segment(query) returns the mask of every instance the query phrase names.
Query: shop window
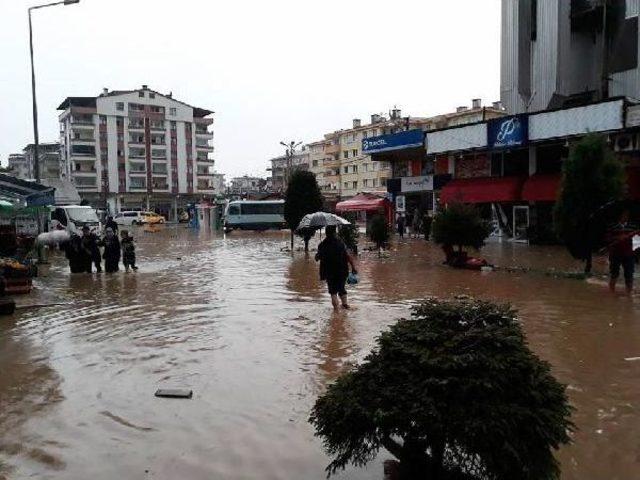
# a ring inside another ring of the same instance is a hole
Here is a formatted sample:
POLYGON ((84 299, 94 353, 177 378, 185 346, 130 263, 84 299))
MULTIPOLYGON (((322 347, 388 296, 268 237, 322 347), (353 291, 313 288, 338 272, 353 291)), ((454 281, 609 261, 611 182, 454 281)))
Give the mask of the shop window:
POLYGON ((521 149, 519 150, 505 152, 503 158, 503 168, 504 176, 527 176, 529 169, 529 160, 528 149, 521 149))
POLYGON ((503 176, 503 159, 501 151, 500 153, 493 153, 491 156, 491 177, 499 177, 503 176))

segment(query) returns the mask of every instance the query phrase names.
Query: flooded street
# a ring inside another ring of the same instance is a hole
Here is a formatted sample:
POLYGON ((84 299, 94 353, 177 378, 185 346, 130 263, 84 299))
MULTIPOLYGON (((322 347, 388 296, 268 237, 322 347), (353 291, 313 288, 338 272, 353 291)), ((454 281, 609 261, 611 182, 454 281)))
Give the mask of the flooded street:
MULTIPOLYGON (((0 478, 135 479, 274 479, 323 478, 328 459, 307 420, 313 402, 325 385, 369 351, 377 334, 395 319, 407 314, 412 303, 424 296, 465 294, 512 303, 518 308, 532 348, 552 365, 557 378, 568 385, 578 427, 574 444, 560 451, 564 479, 630 479, 640 472, 640 362, 624 359, 640 356, 640 297, 610 296, 601 277, 588 282, 554 277, 534 272, 466 272, 443 267, 441 251, 421 240, 407 241, 386 259, 364 252, 360 261, 361 284, 350 290, 353 311, 334 313, 312 257, 280 251, 288 243, 288 233, 234 233, 227 237, 170 227, 154 235, 136 231, 139 273, 71 276, 63 257, 57 254, 46 274, 36 280, 36 292, 18 299, 20 304, 64 303, 58 306, 21 310, 12 317, 0 317, 0 478), (156 399, 152 394, 159 388, 193 388, 193 400, 156 399)), ((495 264, 541 270, 577 268, 562 249, 506 244, 490 244, 482 254, 495 264)), ((383 478, 381 457, 364 469, 349 469, 336 478, 355 479, 383 478)))

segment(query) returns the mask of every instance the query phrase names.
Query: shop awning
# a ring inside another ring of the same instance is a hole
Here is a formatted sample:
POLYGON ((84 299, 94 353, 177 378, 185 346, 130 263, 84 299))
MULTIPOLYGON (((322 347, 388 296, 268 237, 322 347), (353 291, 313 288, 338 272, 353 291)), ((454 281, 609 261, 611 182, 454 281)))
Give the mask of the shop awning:
POLYGON ((526 201, 535 202, 555 202, 557 198, 560 187, 561 177, 561 173, 555 174, 537 174, 528 178, 524 184, 522 192, 522 199, 526 201))
POLYGON ((487 177, 483 178, 454 179, 441 189, 440 199, 441 203, 452 203, 456 202, 477 204, 482 203, 507 202, 515 202, 521 199, 522 186, 525 179, 521 177, 487 177))
POLYGON ((390 202, 386 198, 371 194, 361 193, 350 199, 340 202, 336 204, 336 212, 370 211, 378 211, 385 208, 390 202))

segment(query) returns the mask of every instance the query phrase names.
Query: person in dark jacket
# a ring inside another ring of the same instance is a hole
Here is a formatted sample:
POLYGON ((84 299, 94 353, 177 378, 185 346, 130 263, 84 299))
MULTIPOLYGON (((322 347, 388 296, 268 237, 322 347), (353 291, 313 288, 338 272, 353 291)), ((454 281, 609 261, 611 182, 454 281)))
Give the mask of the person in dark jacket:
POLYGON ((621 267, 623 269, 627 295, 631 294, 633 290, 635 262, 635 254, 633 248, 633 237, 640 233, 639 226, 629 222, 629 212, 625 210, 620 217, 617 223, 609 227, 607 235, 607 239, 609 255, 610 277, 609 286, 611 292, 615 292, 617 280, 620 274, 621 267))
POLYGON ((134 264, 136 263, 135 246, 133 238, 129 235, 127 230, 121 230, 121 244, 123 264, 127 273, 130 268, 135 271, 139 268, 134 264))
POLYGON ((404 239, 405 227, 405 218, 403 214, 399 214, 396 221, 397 231, 401 239, 404 239))
POLYGON ((118 225, 114 220, 112 216, 108 216, 105 225, 105 232, 107 228, 111 228, 113 232, 117 235, 118 231, 118 225))
POLYGON ((90 231, 89 227, 85 225, 82 229, 81 243, 83 251, 83 258, 85 265, 84 271, 88 273, 92 273, 92 263, 95 264, 96 270, 98 273, 102 272, 100 251, 98 246, 99 240, 97 236, 90 231))
POLYGON ((71 273, 82 273, 86 271, 88 261, 90 266, 90 257, 87 255, 82 246, 82 238, 76 234, 72 234, 69 240, 63 243, 61 246, 69 263, 71 273))
POLYGON ((350 264, 353 274, 357 273, 354 261, 342 240, 336 236, 336 226, 327 226, 325 230, 326 234, 326 238, 319 244, 317 253, 315 257, 316 261, 320 260, 320 279, 326 281, 334 309, 338 309, 341 303, 343 308, 348 309, 349 307, 345 285, 348 277, 350 264))
POLYGON ((119 270, 119 264, 121 253, 121 247, 118 238, 111 228, 107 228, 105 234, 103 241, 104 248, 103 257, 105 261, 105 271, 108 273, 112 273, 119 270))

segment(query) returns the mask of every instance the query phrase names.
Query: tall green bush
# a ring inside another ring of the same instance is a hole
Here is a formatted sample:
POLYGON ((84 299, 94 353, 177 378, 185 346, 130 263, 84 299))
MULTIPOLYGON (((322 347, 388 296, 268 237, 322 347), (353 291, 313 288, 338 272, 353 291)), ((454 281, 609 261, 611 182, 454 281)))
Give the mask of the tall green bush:
POLYGON ((624 193, 626 177, 622 163, 614 154, 607 143, 606 136, 592 134, 585 137, 571 149, 569 157, 563 166, 563 173, 559 196, 554 208, 554 225, 558 235, 574 258, 585 261, 585 273, 591 272, 593 252, 604 246, 607 223, 616 220, 606 206, 621 199, 624 193))
MULTIPOLYGON (((284 215, 288 226, 291 231, 291 247, 293 250, 294 233, 303 217, 308 214, 317 212, 322 210, 323 204, 323 198, 315 176, 312 172, 297 170, 290 176, 285 196, 284 215)), ((305 242, 305 251, 308 251, 308 242, 312 235, 311 231, 301 232, 305 242)))

